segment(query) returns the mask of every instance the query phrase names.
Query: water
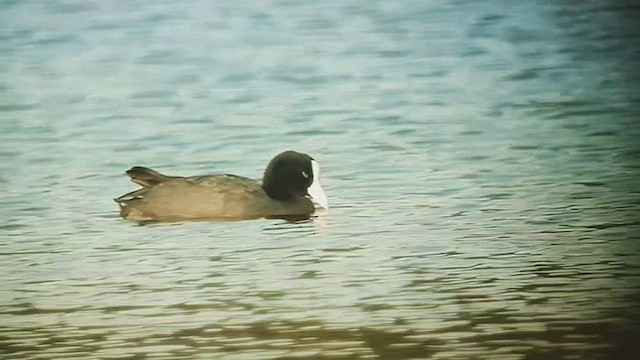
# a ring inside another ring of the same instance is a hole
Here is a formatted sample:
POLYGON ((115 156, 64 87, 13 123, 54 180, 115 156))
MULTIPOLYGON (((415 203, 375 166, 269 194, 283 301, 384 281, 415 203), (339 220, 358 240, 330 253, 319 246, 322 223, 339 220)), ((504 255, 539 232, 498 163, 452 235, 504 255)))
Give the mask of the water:
POLYGON ((610 359, 637 358, 640 302, 640 176, 640 69, 638 7, 622 1, 562 2, 534 1, 413 1, 392 2, 210 1, 0 1, 0 329, 1 359, 180 359, 193 358, 256 359, 610 359), (333 207, 310 221, 291 223, 276 220, 136 226, 119 218, 112 198, 136 188, 121 174, 132 165, 147 165, 166 173, 186 175, 225 172, 258 178, 272 156, 288 148, 314 155, 323 168, 323 182, 333 207))

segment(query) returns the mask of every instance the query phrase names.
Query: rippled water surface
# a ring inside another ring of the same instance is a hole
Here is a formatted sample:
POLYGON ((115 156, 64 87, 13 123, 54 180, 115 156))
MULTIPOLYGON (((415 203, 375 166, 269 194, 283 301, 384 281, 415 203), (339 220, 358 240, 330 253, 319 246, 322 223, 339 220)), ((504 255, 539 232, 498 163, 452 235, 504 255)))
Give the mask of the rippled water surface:
POLYGON ((331 1, 0 1, 0 358, 5 359, 188 359, 637 359, 640 306, 640 97, 639 8, 622 1, 331 1), (308 152, 320 162, 332 207, 308 221, 289 223, 277 220, 136 226, 119 218, 112 198, 136 188, 121 174, 132 165, 148 165, 166 173, 187 175, 226 172, 259 178, 270 157, 287 148, 308 152))

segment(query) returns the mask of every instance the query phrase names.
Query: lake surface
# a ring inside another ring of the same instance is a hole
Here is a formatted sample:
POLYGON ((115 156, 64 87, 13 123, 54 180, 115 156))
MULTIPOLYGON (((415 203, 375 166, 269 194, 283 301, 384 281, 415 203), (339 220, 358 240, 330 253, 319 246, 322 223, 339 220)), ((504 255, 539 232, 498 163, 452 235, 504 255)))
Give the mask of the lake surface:
POLYGON ((623 1, 344 1, 322 2, 288 1, 0 1, 0 342, 0 358, 5 359, 541 359, 638 359, 640 302, 640 8, 623 1), (145 165, 173 175, 232 173, 259 179, 270 157, 287 148, 307 152, 318 160, 332 208, 302 223, 266 220, 225 223, 193 223, 138 226, 119 218, 114 198, 137 187, 121 174, 132 165, 145 165))

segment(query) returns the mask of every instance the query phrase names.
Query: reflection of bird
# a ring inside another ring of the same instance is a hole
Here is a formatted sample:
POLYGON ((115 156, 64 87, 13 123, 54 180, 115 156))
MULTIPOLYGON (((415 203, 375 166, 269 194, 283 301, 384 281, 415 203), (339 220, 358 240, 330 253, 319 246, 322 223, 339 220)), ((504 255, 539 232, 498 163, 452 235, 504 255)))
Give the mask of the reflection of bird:
POLYGON ((262 184, 248 178, 234 175, 212 175, 188 177, 167 176, 148 168, 135 166, 126 172, 132 181, 142 186, 143 188, 126 194, 114 200, 119 204, 121 217, 134 221, 227 220, 236 220, 262 218, 282 218, 291 219, 308 217, 315 209, 310 197, 324 208, 328 208, 327 198, 319 182, 320 169, 318 163, 306 154, 290 151, 286 151, 273 158, 268 165, 264 173, 262 184))

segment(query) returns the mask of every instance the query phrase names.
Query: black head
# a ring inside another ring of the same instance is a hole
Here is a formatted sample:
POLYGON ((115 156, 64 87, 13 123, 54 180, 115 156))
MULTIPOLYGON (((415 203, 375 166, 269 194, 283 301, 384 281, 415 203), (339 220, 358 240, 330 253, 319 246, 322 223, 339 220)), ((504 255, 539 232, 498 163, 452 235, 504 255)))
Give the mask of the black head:
POLYGON ((314 178, 312 162, 314 160, 309 156, 305 154, 292 151, 285 151, 272 159, 269 163, 264 173, 262 186, 269 196, 274 199, 284 201, 292 199, 299 196, 306 196, 308 193, 308 188, 312 185, 314 178))

